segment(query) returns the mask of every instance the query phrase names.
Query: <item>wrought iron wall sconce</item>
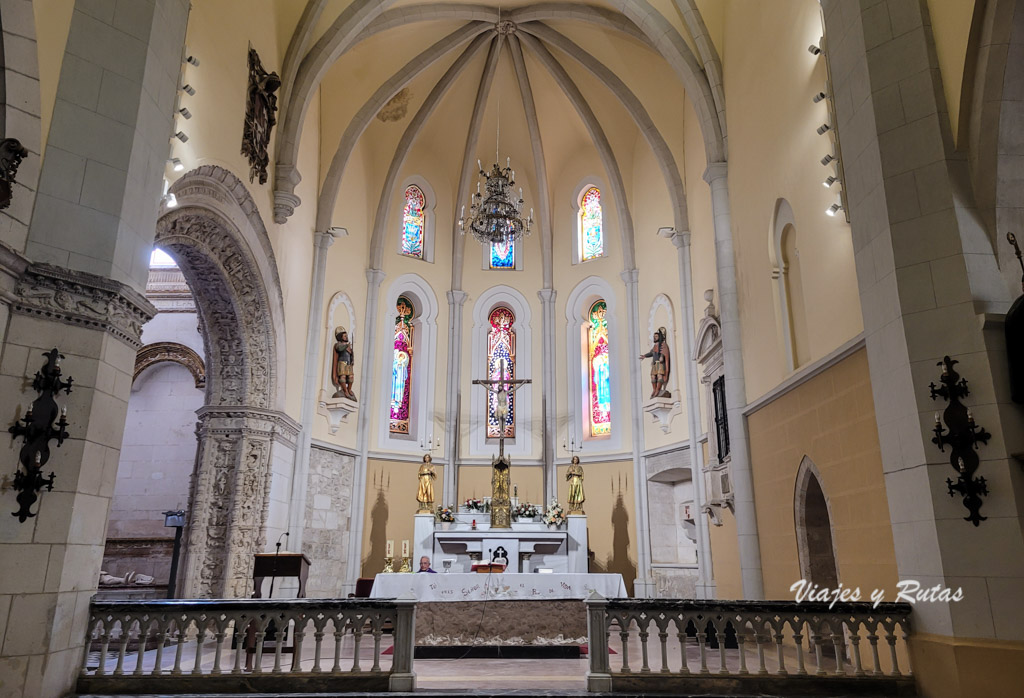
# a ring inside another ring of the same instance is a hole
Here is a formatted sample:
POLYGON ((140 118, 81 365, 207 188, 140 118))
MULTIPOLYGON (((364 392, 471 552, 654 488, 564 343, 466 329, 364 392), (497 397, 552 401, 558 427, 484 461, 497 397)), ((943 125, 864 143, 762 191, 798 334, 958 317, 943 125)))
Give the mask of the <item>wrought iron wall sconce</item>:
POLYGON ((988 517, 980 516, 981 496, 988 496, 987 484, 984 477, 974 477, 980 461, 976 452, 979 443, 987 444, 991 434, 975 423, 973 416, 968 408, 961 403, 961 399, 969 394, 967 381, 960 376, 953 367, 959 362, 946 356, 937 365, 943 367, 939 388, 933 382, 929 384, 931 398, 941 397, 949 402, 942 414, 948 429, 944 429, 938 412, 936 412, 933 441, 943 453, 946 445, 950 447, 950 464, 957 473, 957 480, 946 479, 949 496, 960 494, 970 514, 963 519, 977 526, 988 517))
POLYGON ((24 416, 8 429, 14 438, 23 437, 24 442, 19 455, 20 467, 15 473, 13 489, 20 491, 16 498, 20 506, 19 510, 13 513, 22 522, 37 515, 29 510, 37 500, 41 489, 45 486, 48 491, 52 491, 55 478, 53 471, 48 477, 43 477, 42 468, 48 462, 50 455, 49 442, 56 438, 58 448, 68 436, 66 406, 59 409, 54 396, 63 389, 67 395, 71 392, 73 380, 70 376, 66 381, 61 378, 60 360, 64 358, 57 349, 42 354, 48 358, 41 370, 36 372, 32 386, 40 394, 28 408, 24 416))

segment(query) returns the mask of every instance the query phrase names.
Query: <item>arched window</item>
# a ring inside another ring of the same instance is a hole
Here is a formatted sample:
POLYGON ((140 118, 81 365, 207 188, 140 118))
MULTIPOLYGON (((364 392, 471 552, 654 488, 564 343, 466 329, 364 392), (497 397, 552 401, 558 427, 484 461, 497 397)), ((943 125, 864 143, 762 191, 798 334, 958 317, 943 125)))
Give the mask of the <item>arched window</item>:
POLYGON ((515 243, 512 239, 501 243, 491 243, 490 248, 489 265, 490 269, 515 269, 515 243))
POLYGON ((584 191, 580 199, 578 218, 579 223, 578 228, 580 257, 581 261, 587 261, 604 255, 601 193, 597 187, 590 187, 584 191))
POLYGON ((425 197, 421 189, 415 185, 410 185, 405 192, 405 201, 402 224, 401 254, 421 259, 424 257, 424 244, 426 223, 425 216, 425 197))
POLYGON ((397 312, 394 334, 394 355, 392 367, 392 384, 390 406, 390 433, 410 434, 410 396, 412 380, 413 334, 412 320, 414 311, 411 303, 405 296, 398 297, 396 308, 397 312))
MULTIPOLYGON (((492 311, 488 318, 491 328, 488 333, 487 354, 487 367, 489 379, 494 380, 515 380, 515 333, 512 327, 516 319, 511 310, 505 307, 499 307, 492 311)), ((515 438, 514 391, 509 390, 507 394, 507 413, 503 425, 497 416, 498 396, 494 393, 488 393, 487 438, 499 438, 504 430, 505 438, 515 438)))
POLYGON ((593 304, 589 312, 588 353, 590 428, 590 436, 606 436, 611 434, 611 390, 608 329, 606 317, 607 307, 605 301, 599 300, 593 304))

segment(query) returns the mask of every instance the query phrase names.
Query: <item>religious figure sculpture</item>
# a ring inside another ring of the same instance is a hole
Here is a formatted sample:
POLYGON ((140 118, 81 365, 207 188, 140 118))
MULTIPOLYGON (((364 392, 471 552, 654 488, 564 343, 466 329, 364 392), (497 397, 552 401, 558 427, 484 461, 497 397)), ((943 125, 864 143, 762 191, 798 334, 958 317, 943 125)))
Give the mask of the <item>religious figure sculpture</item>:
POLYGON ((29 155, 29 151, 16 138, 4 138, 0 143, 0 210, 8 208, 12 200, 13 188, 18 169, 23 159, 29 155))
POLYGON ((671 397, 671 393, 667 390, 667 386, 671 368, 670 363, 670 355, 666 339, 667 334, 664 327, 660 327, 655 333, 653 339, 653 345, 650 351, 644 354, 640 355, 639 359, 652 358, 651 375, 652 391, 651 398, 666 397, 671 397))
POLYGON ((566 476, 568 483, 568 514, 577 515, 581 515, 585 513, 582 508, 585 498, 583 482, 584 480, 584 472, 580 462, 579 456, 573 455, 566 476))
POLYGON ((250 47, 248 54, 248 63, 249 71, 246 108, 241 154, 247 156, 250 164, 250 183, 258 177, 260 185, 267 183, 268 178, 267 169, 269 163, 268 148, 272 127, 276 124, 277 98, 276 92, 281 86, 281 80, 277 73, 264 71, 256 50, 250 47))
POLYGON ((434 496, 433 481, 436 477, 431 455, 426 453, 423 457, 423 462, 419 468, 418 473, 419 484, 418 485, 417 500, 419 503, 418 514, 424 513, 428 514, 433 513, 434 496))
POLYGON ((332 373, 331 379, 336 391, 332 397, 337 398, 346 398, 358 402, 352 388, 354 378, 353 374, 354 356, 353 346, 344 327, 338 327, 335 331, 336 341, 333 348, 332 373))

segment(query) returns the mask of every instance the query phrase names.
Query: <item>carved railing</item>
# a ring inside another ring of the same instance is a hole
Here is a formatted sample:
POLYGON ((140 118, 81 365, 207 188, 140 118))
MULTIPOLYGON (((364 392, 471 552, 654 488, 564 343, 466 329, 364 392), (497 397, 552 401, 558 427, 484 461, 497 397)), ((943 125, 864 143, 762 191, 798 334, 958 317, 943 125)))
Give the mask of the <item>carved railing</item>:
POLYGON ((595 595, 587 600, 589 648, 588 691, 639 691, 683 693, 802 695, 915 695, 914 680, 910 671, 908 645, 911 605, 903 603, 837 603, 830 609, 827 603, 800 603, 785 601, 735 601, 603 599, 595 595))
POLYGON ((414 600, 331 600, 323 599, 130 601, 92 602, 83 667, 78 682, 78 692, 109 694, 238 692, 311 692, 340 690, 413 691, 414 600))

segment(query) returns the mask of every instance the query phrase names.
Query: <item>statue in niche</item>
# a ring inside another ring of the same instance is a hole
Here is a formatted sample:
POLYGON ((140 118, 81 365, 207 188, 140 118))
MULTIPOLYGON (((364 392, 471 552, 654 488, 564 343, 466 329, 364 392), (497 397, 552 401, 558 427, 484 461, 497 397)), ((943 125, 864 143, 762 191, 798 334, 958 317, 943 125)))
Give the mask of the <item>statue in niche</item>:
POLYGON ((248 54, 248 63, 249 71, 246 109, 241 154, 248 158, 250 165, 250 183, 258 177, 260 185, 267 183, 267 168, 269 163, 268 148, 272 127, 276 124, 277 98, 276 92, 281 87, 281 79, 276 73, 264 71, 256 50, 250 47, 248 54))
POLYGON ((0 210, 8 208, 12 200, 14 184, 18 169, 23 158, 27 157, 29 153, 27 149, 23 147, 19 140, 12 138, 5 138, 0 141, 0 210))
POLYGON ((336 391, 332 397, 337 398, 346 398, 358 402, 352 388, 354 377, 353 373, 354 357, 354 351, 353 346, 344 327, 338 327, 335 331, 335 337, 336 341, 333 347, 333 354, 331 379, 336 391))
POLYGON ((670 363, 670 354, 666 339, 667 335, 665 327, 660 327, 655 333, 653 339, 653 345, 650 351, 644 354, 640 355, 639 359, 652 358, 651 375, 652 391, 651 398, 672 397, 667 388, 671 368, 670 363))
POLYGON ((584 486, 584 472, 580 462, 579 456, 573 454, 566 476, 568 483, 568 514, 575 515, 581 515, 585 513, 582 508, 585 499, 584 486))
POLYGON ((418 485, 417 500, 419 503, 418 514, 424 513, 428 514, 433 513, 434 496, 433 481, 436 477, 435 469, 432 463, 432 458, 430 454, 423 455, 423 462, 419 468, 418 475, 419 484, 418 485))

